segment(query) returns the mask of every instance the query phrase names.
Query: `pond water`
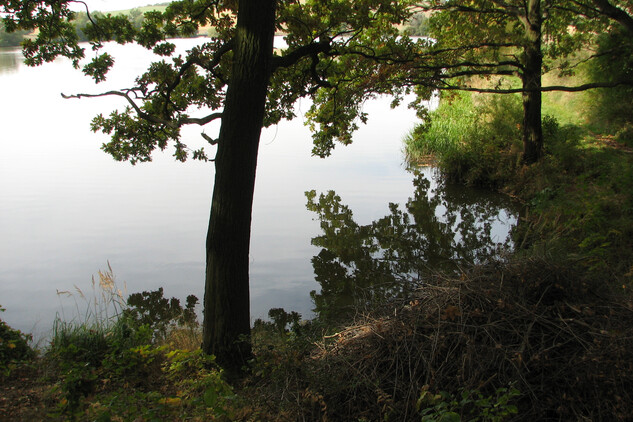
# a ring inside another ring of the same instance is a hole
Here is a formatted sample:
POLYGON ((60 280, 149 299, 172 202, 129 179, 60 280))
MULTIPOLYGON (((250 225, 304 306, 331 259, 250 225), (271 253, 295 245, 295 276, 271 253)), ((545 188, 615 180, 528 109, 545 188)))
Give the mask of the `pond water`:
MULTIPOLYGON (((164 288, 166 296, 183 299, 190 293, 202 298, 204 278, 204 247, 214 172, 212 163, 174 161, 169 152, 156 155, 153 162, 136 165, 115 162, 98 148, 107 138, 88 129, 91 117, 124 106, 115 98, 63 100, 59 93, 93 93, 129 86, 151 58, 143 48, 108 47, 119 63, 106 83, 96 86, 62 59, 35 69, 22 65, 19 51, 0 50, 0 120, 0 305, 7 309, 0 317, 11 325, 41 338, 48 333, 57 312, 68 319, 85 311, 87 304, 76 291, 92 296, 91 277, 111 264, 119 287, 129 293, 164 288), (71 298, 56 293, 60 291, 76 292, 71 298)), ((311 136, 301 115, 309 108, 306 102, 297 104, 298 118, 263 131, 256 183, 250 261, 252 319, 265 318, 269 308, 282 307, 308 317, 325 303, 344 307, 357 300, 354 292, 337 304, 335 283, 349 285, 389 279, 388 271, 400 273, 399 277, 416 277, 423 266, 454 260, 481 259, 489 246, 478 245, 481 238, 504 243, 515 218, 510 204, 497 196, 478 195, 439 183, 431 168, 417 173, 407 171, 402 152, 402 139, 417 121, 414 112, 403 106, 391 111, 388 97, 367 102, 369 122, 357 132, 353 146, 338 146, 329 159, 311 157, 311 136), (343 207, 348 211, 338 219, 339 229, 332 231, 330 220, 343 207), (341 246, 340 231, 353 233, 348 248, 341 246), (413 264, 395 266, 406 254, 417 257, 413 264), (345 256, 346 251, 361 252, 361 257, 345 256)), ((184 143, 203 142, 198 127, 184 130, 184 143)), ((183 50, 201 40, 178 40, 178 47, 183 50)), ((206 133, 217 131, 215 126, 205 129, 206 133)))

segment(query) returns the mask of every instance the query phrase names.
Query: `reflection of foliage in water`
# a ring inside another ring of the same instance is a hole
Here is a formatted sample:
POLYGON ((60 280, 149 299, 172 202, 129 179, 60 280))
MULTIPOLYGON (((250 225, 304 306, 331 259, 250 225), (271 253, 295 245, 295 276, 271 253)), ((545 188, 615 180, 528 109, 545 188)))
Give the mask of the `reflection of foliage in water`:
POLYGON ((315 191, 305 192, 308 199, 307 208, 317 214, 323 234, 312 239, 312 245, 323 248, 312 260, 316 281, 321 284, 321 293, 311 292, 319 316, 326 319, 348 315, 353 309, 405 294, 420 282, 425 272, 436 270, 455 272, 461 266, 484 261, 497 254, 501 248, 510 246, 510 239, 502 239, 504 243, 498 243, 493 233, 493 224, 513 220, 507 200, 500 196, 442 183, 432 188, 429 179, 419 172, 414 179, 415 194, 408 200, 405 211, 397 204, 389 204, 390 214, 367 225, 359 225, 354 220, 352 212, 333 191, 317 196, 315 191))

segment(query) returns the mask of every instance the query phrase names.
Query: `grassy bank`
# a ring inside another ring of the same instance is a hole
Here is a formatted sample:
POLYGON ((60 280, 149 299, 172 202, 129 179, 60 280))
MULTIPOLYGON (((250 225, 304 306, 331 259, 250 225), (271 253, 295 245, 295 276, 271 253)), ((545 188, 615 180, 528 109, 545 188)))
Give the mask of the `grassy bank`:
POLYGON ((525 256, 546 255, 563 260, 571 259, 583 269, 583 277, 599 279, 616 290, 630 289, 633 278, 633 153, 629 131, 611 127, 609 131, 595 132, 598 126, 592 118, 589 106, 590 93, 583 93, 572 99, 569 93, 548 95, 545 99, 543 122, 545 157, 535 165, 525 166, 521 163, 521 106, 519 96, 460 93, 445 96, 438 109, 432 113, 427 123, 416 128, 405 141, 408 155, 412 161, 433 157, 447 178, 459 183, 484 186, 505 192, 527 206, 525 214, 515 234, 515 241, 520 247, 519 254, 525 256))

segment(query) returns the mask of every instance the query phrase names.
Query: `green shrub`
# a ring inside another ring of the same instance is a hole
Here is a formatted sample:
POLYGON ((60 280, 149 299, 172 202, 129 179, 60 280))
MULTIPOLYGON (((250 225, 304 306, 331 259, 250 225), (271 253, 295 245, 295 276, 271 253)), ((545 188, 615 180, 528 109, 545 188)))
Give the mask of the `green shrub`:
POLYGON ((561 167, 569 171, 577 172, 582 171, 583 165, 583 160, 579 160, 579 155, 581 147, 581 142, 583 133, 583 129, 575 125, 560 125, 557 119, 550 115, 545 115, 542 120, 542 125, 545 153, 553 157, 561 167))
POLYGON ((153 331, 153 335, 158 339, 164 339, 171 330, 176 327, 192 327, 198 324, 195 309, 199 299, 193 295, 189 295, 186 299, 186 304, 184 308, 180 305, 179 299, 175 298, 168 299, 163 296, 163 289, 162 287, 154 291, 145 291, 141 293, 135 293, 130 295, 127 300, 127 305, 123 313, 128 318, 138 326, 145 325, 149 327, 153 331))
POLYGON ((629 147, 633 147, 633 123, 626 123, 616 132, 615 136, 615 140, 620 143, 624 144, 624 145, 629 147))
MULTIPOLYGON (((591 81, 600 82, 613 82, 631 80, 633 76, 633 42, 627 30, 617 29, 608 33, 600 34, 596 59, 591 61, 592 65, 589 69, 589 77, 591 81)), ((621 85, 614 88, 606 88, 590 91, 592 98, 591 118, 593 125, 601 130, 613 134, 628 124, 633 123, 633 87, 625 85, 621 85)))
POLYGON ((480 421, 501 422, 518 413, 517 405, 510 403, 521 394, 514 388, 498 388, 493 396, 484 396, 480 391, 463 390, 455 396, 443 391, 438 394, 432 394, 427 389, 423 389, 416 406, 422 415, 421 422, 458 422, 465 420, 472 422, 480 421))
MULTIPOLYGON (((31 359, 35 356, 34 350, 29 346, 29 342, 32 340, 32 336, 10 327, 4 321, 0 319, 0 373, 9 374, 12 367, 19 363, 27 361, 31 359)), ((0 306, 0 313, 6 310, 0 306)))
MULTIPOLYGON (((111 420, 113 414, 119 420, 242 420, 235 416, 234 402, 236 398, 231 387, 222 378, 222 371, 215 363, 214 357, 206 355, 199 349, 192 351, 178 349, 169 351, 167 346, 146 346, 130 349, 121 362, 125 368, 107 380, 108 389, 97 391, 89 406, 84 409, 85 420, 111 420)), ((108 369, 107 375, 113 375, 112 371, 108 369)))

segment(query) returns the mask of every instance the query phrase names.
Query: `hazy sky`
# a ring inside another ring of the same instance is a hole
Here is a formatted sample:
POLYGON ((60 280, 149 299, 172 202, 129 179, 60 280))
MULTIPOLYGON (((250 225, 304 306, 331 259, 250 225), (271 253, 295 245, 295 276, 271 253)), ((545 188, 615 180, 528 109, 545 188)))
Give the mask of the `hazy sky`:
MULTIPOLYGON (((91 11, 108 11, 126 9, 145 6, 149 4, 165 3, 169 0, 84 0, 89 7, 91 11)), ((83 10, 83 5, 78 4, 72 9, 83 10)))

